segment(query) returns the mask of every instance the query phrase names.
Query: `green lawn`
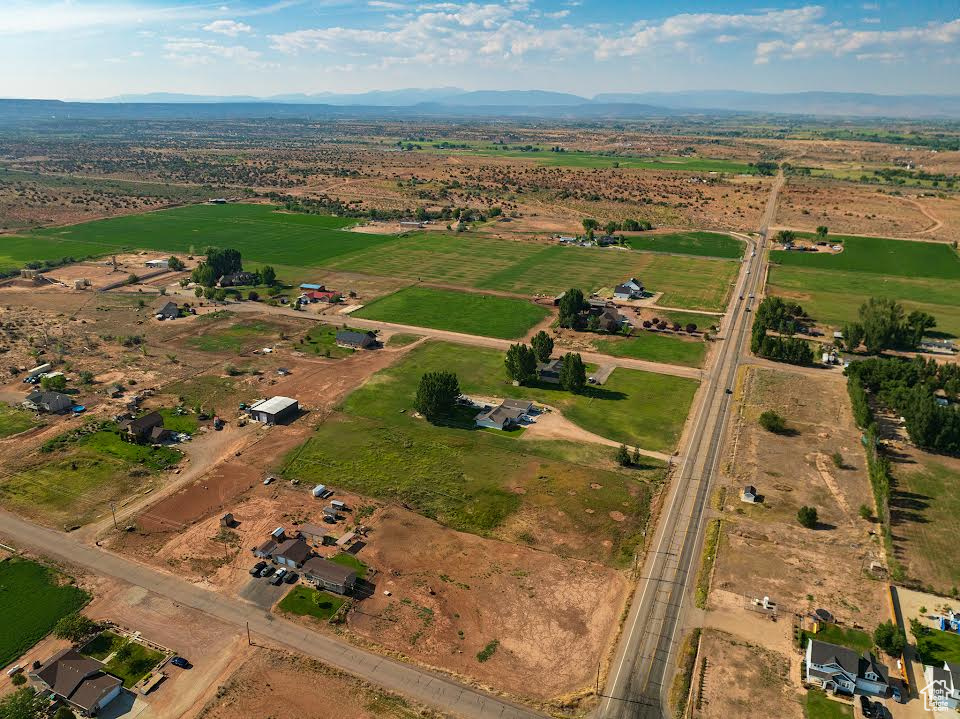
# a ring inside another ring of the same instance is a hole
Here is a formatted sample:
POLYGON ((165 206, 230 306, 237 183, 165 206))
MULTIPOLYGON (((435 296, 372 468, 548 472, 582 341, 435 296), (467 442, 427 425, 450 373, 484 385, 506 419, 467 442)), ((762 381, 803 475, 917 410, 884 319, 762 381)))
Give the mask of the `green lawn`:
POLYGON ((129 640, 119 644, 113 657, 104 667, 105 671, 123 680, 123 686, 128 689, 145 677, 165 656, 161 653, 134 641, 129 640))
POLYGON ((111 631, 107 630, 100 633, 80 649, 81 653, 92 658, 102 661, 127 642, 127 639, 111 631))
POLYGON ((189 408, 201 404, 207 412, 217 408, 224 409, 224 403, 232 396, 238 392, 238 384, 233 378, 208 375, 201 375, 192 378, 168 385, 164 388, 164 392, 182 399, 189 408))
POLYGON ((260 346, 278 338, 281 331, 280 326, 263 320, 250 320, 232 321, 232 313, 223 313, 226 315, 210 321, 213 326, 202 334, 189 337, 185 343, 188 347, 203 351, 237 354, 249 348, 260 346))
POLYGON ((301 584, 296 586, 279 602, 278 607, 282 611, 296 615, 309 616, 322 620, 329 620, 345 602, 345 598, 328 592, 318 590, 308 586, 301 584))
POLYGON ((392 347, 402 347, 413 343, 421 339, 420 335, 405 333, 396 333, 398 334, 391 335, 387 342, 387 346, 392 347))
POLYGON ((944 662, 960 663, 960 635, 932 628, 930 633, 917 640, 917 651, 921 662, 926 665, 935 665, 942 666, 944 662))
MULTIPOLYGON (((342 358, 353 354, 355 350, 337 346, 335 340, 337 332, 342 331, 340 327, 318 324, 310 329, 297 345, 296 348, 302 351, 332 358, 342 358)), ((366 330, 353 330, 361 332, 366 330)))
POLYGON ((672 335, 642 330, 630 337, 613 337, 595 340, 593 344, 598 352, 620 357, 627 357, 687 366, 702 367, 705 358, 707 346, 703 339, 685 340, 672 335))
POLYGON ((635 250, 649 251, 734 259, 742 257, 745 245, 742 241, 725 234, 698 231, 677 233, 632 235, 628 239, 630 246, 635 250))
POLYGON ((17 407, 12 407, 8 405, 0 403, 0 438, 2 438, 23 432, 39 425, 32 413, 17 407))
POLYGON ((806 719, 852 719, 854 715, 853 706, 842 703, 829 698, 823 691, 816 689, 809 689, 806 696, 805 707, 806 719))
POLYGON ((358 559, 352 554, 346 552, 342 552, 333 556, 328 560, 334 563, 348 568, 354 570, 359 578, 365 577, 367 573, 367 565, 358 559))
POLYGON ((849 648, 860 654, 873 649, 874 645, 872 637, 866 632, 852 628, 846 628, 832 623, 821 627, 820 631, 811 636, 817 640, 849 648))
POLYGON ((39 230, 22 237, 0 239, 0 266, 3 258, 17 266, 32 260, 73 255, 106 254, 122 248, 137 248, 184 254, 202 254, 208 246, 229 247, 240 251, 244 259, 297 266, 319 266, 332 258, 361 248, 372 247, 394 241, 393 236, 346 232, 340 228, 356 223, 355 219, 278 212, 270 205, 248 204, 194 205, 172 209, 95 221, 72 226, 39 230))
POLYGON ((0 616, 4 617, 0 634, 0 666, 4 666, 22 654, 48 634, 59 619, 82 608, 89 599, 89 595, 74 585, 64 582, 64 578, 54 570, 34 562, 13 558, 0 561, 0 616))
POLYGON ((193 434, 197 432, 198 428, 198 421, 196 416, 190 410, 186 410, 186 414, 177 414, 174 408, 161 408, 157 410, 163 417, 164 421, 164 428, 173 432, 193 434))
POLYGON ((550 310, 526 300, 476 293, 460 292, 412 286, 381 298, 365 306, 353 315, 363 318, 507 339, 520 339, 534 326, 549 316, 550 310))
POLYGON ((11 469, 11 474, 0 483, 0 503, 14 507, 17 511, 65 526, 82 525, 108 512, 110 502, 118 501, 150 485, 156 473, 177 463, 182 455, 178 450, 167 447, 156 448, 121 441, 115 431, 115 426, 107 423, 104 429, 80 435, 66 433, 45 444, 51 451, 35 453, 29 464, 11 469))
POLYGON ((895 480, 890 502, 895 548, 903 561, 911 578, 946 595, 953 587, 960 586, 960 567, 941 558, 950 556, 960 541, 960 492, 956 491, 960 483, 960 473, 928 455, 924 455, 923 462, 916 464, 893 464, 895 480))

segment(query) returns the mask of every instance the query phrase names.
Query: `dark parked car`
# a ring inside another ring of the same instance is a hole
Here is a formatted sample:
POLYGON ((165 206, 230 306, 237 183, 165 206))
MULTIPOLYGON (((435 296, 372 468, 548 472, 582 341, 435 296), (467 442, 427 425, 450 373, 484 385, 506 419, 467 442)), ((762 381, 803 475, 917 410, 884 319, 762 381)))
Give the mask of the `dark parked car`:
POLYGON ((170 663, 173 665, 183 669, 189 669, 192 665, 185 658, 178 656, 171 658, 170 663))
POLYGON ((284 576, 284 583, 291 584, 297 581, 299 575, 295 572, 287 572, 284 576))
POLYGON ((252 566, 249 572, 252 576, 259 576, 260 572, 267 566, 267 562, 261 561, 252 566))
POLYGON ((862 716, 868 719, 873 719, 876 715, 873 702, 868 697, 861 695, 859 698, 859 702, 862 716))

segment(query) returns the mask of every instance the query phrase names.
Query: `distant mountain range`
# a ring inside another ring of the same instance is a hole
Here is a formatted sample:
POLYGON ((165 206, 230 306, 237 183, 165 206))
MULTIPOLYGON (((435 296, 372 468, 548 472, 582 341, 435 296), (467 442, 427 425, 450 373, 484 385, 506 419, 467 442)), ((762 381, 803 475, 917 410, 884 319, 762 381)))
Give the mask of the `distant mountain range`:
POLYGON ((634 117, 645 114, 657 115, 702 112, 789 114, 827 116, 910 118, 960 118, 960 95, 883 95, 866 93, 826 92, 765 93, 723 90, 701 91, 626 93, 603 93, 590 98, 567 93, 538 90, 470 91, 447 87, 430 89, 407 89, 346 94, 341 93, 289 94, 266 97, 242 96, 218 96, 159 93, 120 96, 104 99, 102 103, 153 104, 241 104, 326 105, 334 107, 413 108, 424 114, 467 114, 468 108, 484 116, 500 114, 583 117, 634 117))

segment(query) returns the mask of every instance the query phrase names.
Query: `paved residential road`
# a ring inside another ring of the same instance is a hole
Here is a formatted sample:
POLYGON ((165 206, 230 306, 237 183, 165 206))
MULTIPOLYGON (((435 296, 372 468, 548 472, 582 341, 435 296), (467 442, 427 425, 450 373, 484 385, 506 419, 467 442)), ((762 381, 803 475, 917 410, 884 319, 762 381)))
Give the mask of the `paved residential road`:
POLYGON ((784 179, 781 171, 773 184, 760 230, 761 242, 750 240, 745 258, 731 301, 721 346, 700 390, 689 431, 680 449, 685 458, 671 484, 614 658, 597 716, 607 719, 657 719, 672 715, 667 700, 670 683, 675 672, 676 652, 696 577, 711 482, 720 456, 731 396, 727 391, 734 387, 738 368, 745 353, 752 323, 752 311, 763 289, 766 262, 764 244, 784 179), (751 293, 758 295, 757 299, 749 299, 751 293))
POLYGON ((315 658, 415 701, 465 719, 535 719, 542 715, 456 682, 446 677, 363 650, 343 641, 311 630, 270 614, 243 600, 204 589, 176 577, 105 551, 78 543, 70 535, 35 525, 0 510, 0 532, 14 547, 24 547, 80 567, 89 572, 122 580, 236 626, 240 632, 249 623, 250 631, 303 654, 315 658))

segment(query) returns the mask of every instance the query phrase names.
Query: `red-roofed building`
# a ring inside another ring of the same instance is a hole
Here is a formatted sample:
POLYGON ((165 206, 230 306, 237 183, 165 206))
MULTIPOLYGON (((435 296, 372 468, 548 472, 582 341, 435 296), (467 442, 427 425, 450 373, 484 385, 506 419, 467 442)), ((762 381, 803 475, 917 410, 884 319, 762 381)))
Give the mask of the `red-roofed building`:
POLYGON ((311 302, 322 302, 335 303, 339 302, 342 298, 341 294, 334 291, 324 290, 322 291, 314 291, 306 292, 305 295, 311 302))

